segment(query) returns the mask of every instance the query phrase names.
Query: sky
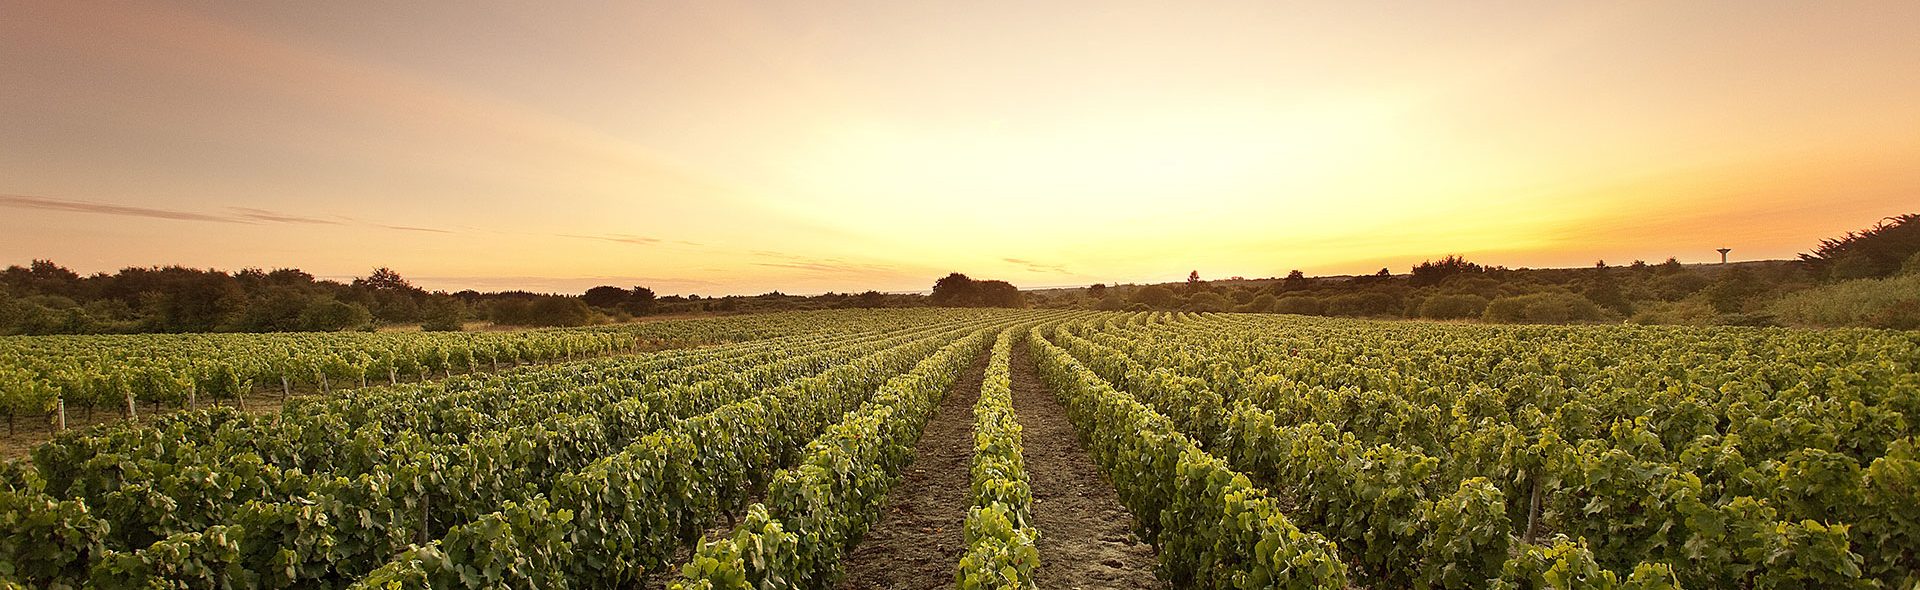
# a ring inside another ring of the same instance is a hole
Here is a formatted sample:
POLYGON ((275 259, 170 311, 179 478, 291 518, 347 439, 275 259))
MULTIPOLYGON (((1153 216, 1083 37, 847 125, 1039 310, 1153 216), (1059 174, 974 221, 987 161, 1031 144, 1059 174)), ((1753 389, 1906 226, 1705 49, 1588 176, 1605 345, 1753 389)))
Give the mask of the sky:
POLYGON ((1515 268, 1713 259, 1727 246, 1735 260, 1789 258, 1826 238, 1920 206, 1920 1, 1284 2, 836 2, 103 2, 24 0, 0 3, 0 266, 47 258, 84 273, 166 264, 228 269, 294 267, 342 279, 390 266, 423 287, 578 292, 596 284, 645 285, 663 293, 740 294, 923 289, 953 270, 1032 287, 1181 280, 1193 269, 1206 278, 1365 273, 1451 254, 1515 268))

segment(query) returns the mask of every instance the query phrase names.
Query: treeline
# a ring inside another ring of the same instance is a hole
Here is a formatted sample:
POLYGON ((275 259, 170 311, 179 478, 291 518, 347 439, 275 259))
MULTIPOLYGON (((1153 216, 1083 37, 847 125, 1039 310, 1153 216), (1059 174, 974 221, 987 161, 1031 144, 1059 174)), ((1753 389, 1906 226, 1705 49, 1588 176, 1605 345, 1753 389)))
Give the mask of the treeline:
POLYGON ((956 273, 935 286, 936 296, 869 292, 798 296, 775 292, 751 296, 703 297, 697 294, 660 296, 648 287, 599 286, 577 296, 524 292, 428 291, 415 286, 393 270, 382 268, 346 283, 318 278, 297 269, 246 269, 232 273, 175 266, 126 269, 83 276, 48 260, 37 260, 26 266, 12 266, 0 272, 0 334, 48 335, 53 334, 330 331, 378 329, 383 326, 418 326, 429 331, 457 331, 474 321, 514 327, 568 327, 630 321, 643 316, 666 314, 734 313, 851 308, 1020 306, 1021 292, 1005 281, 974 281, 956 273))
POLYGON ((0 272, 0 334, 43 334, 336 331, 372 330, 385 325, 420 325, 431 331, 459 330, 469 320, 487 320, 506 325, 543 326, 578 326, 594 322, 592 312, 576 298, 525 293, 431 292, 414 286, 393 270, 382 268, 346 283, 320 279, 298 269, 244 269, 234 273, 174 266, 139 268, 82 276, 51 261, 37 260, 26 266, 12 266, 0 272))
POLYGON ((1603 323, 1842 326, 1920 329, 1920 214, 1892 217, 1870 228, 1826 241, 1800 260, 1684 265, 1673 259, 1654 265, 1639 260, 1623 266, 1599 262, 1587 269, 1512 269, 1477 264, 1455 255, 1421 263, 1401 275, 1384 268, 1370 276, 1308 278, 1297 269, 1281 279, 1206 281, 1194 272, 1184 284, 1094 286, 1027 294, 1034 306, 1120 310, 1230 311, 1356 317, 1473 320, 1507 323, 1603 323))

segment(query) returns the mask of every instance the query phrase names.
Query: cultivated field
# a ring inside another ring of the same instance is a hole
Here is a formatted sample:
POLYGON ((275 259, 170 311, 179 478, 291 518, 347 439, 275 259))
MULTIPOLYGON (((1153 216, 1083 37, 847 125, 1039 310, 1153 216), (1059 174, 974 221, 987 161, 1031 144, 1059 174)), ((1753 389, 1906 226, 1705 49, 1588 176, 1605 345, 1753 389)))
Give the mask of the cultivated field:
POLYGON ((51 436, 0 474, 0 587, 51 588, 1654 588, 1913 588, 1920 580, 1920 332, 1730 328, 1533 327, 1365 321, 1278 315, 904 308, 782 313, 524 333, 0 337, 0 392, 17 428, 51 436), (120 416, 52 435, 62 411, 120 416), (293 398, 271 413, 242 403, 266 393, 293 398))

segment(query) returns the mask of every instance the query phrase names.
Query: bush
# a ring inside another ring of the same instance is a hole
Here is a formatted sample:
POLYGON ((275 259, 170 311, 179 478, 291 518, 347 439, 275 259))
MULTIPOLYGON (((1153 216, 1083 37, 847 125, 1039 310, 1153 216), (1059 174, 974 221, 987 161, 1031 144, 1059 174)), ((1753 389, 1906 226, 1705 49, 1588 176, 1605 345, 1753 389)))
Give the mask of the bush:
POLYGON ((1135 303, 1142 304, 1156 308, 1164 308, 1170 306, 1174 301, 1174 293, 1166 287, 1155 285, 1138 289, 1131 294, 1130 300, 1135 303))
POLYGON ((1325 302, 1325 315, 1359 317, 1398 315, 1401 310, 1398 301, 1390 294, 1378 292, 1364 292, 1338 295, 1328 298, 1325 302))
POLYGON ((1325 304, 1320 298, 1308 296, 1289 296, 1277 299, 1270 310, 1274 313, 1308 315, 1322 315, 1325 311, 1325 304))
POLYGON ((432 317, 422 323, 422 330, 429 332, 453 332, 462 331, 464 327, 462 322, 459 316, 444 316, 432 317))
POLYGON ((1846 326, 1900 329, 1920 329, 1920 273, 1882 279, 1859 279, 1802 291, 1785 296, 1770 305, 1769 310, 1780 321, 1789 325, 1817 327, 1841 327, 1846 326))
POLYGON ((1443 320, 1477 318, 1483 314, 1490 300, 1488 298, 1472 294, 1447 294, 1431 297, 1424 301, 1419 308, 1419 317, 1443 320))
POLYGON ((580 299, 567 297, 549 297, 535 301, 529 308, 535 326, 571 327, 588 325, 592 317, 592 312, 588 305, 580 299))
POLYGON ((1254 313, 1265 313, 1272 310, 1277 300, 1272 294, 1261 293, 1245 304, 1239 307, 1238 311, 1254 313))
POLYGON ((506 300, 496 303, 492 310, 491 318, 494 323, 504 325, 546 327, 567 327, 588 325, 594 316, 591 308, 579 298, 555 296, 542 296, 525 300, 506 300))
POLYGON ((1680 302, 1656 302, 1644 306, 1631 316, 1631 323, 1647 325, 1712 325, 1720 323, 1719 315, 1713 307, 1705 303, 1696 301, 1684 301, 1680 302))
POLYGON ((462 331, 465 317, 464 307, 456 300, 448 300, 433 303, 425 320, 422 324, 422 330, 430 332, 447 332, 462 331))
POLYGON ((1231 300, 1221 294, 1212 292, 1201 292, 1189 296, 1183 307, 1186 311, 1201 312, 1220 312, 1230 310, 1233 306, 1231 300))
POLYGON ((1594 321, 1605 319, 1605 315, 1595 303, 1581 296, 1565 292, 1541 292, 1531 294, 1495 299, 1488 304, 1482 316, 1486 321, 1509 323, 1560 323, 1594 321))
POLYGON ((370 326, 372 321, 372 313, 365 307, 357 304, 347 303, 332 299, 315 300, 300 315, 300 322, 307 331, 337 331, 370 326))

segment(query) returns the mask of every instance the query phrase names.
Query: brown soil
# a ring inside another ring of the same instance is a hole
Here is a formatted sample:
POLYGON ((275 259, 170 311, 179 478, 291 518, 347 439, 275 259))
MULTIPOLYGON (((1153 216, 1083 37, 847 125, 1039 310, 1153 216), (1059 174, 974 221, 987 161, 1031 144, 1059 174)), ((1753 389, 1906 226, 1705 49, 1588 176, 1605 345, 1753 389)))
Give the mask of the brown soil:
POLYGON ((973 407, 978 400, 983 374, 990 355, 985 352, 950 388, 916 444, 914 458, 888 496, 888 505, 881 519, 843 562, 844 577, 840 590, 864 590, 943 589, 952 587, 959 558, 965 548, 963 524, 971 503, 970 470, 973 448, 973 407))
POLYGON ((1040 589, 1165 589, 1169 586, 1154 575, 1157 559, 1153 546, 1136 539, 1131 527, 1133 516, 1120 502, 1116 492, 1085 449, 1064 408, 1040 380, 1024 345, 1015 345, 1012 362, 1011 382, 1017 419, 1022 428, 1023 455, 1034 492, 1033 520, 1041 535, 1037 544, 1041 564, 1036 576, 1040 589))

